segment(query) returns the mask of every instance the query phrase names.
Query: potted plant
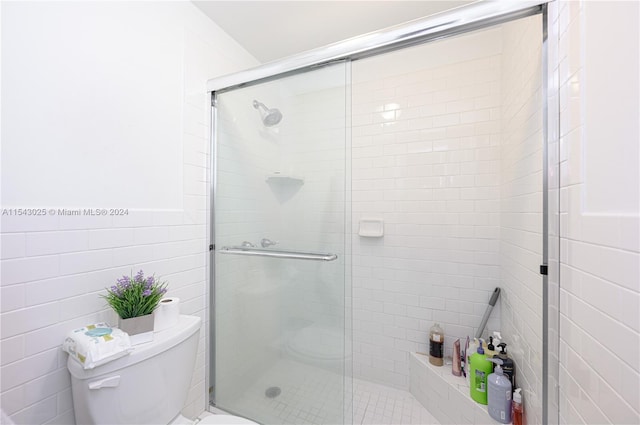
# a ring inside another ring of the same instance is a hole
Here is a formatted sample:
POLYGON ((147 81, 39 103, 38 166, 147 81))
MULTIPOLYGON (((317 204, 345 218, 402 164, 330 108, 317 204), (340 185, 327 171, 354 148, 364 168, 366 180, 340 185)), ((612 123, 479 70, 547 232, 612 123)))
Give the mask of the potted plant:
POLYGON ((107 289, 107 295, 101 295, 119 316, 119 328, 129 334, 132 344, 139 344, 153 340, 153 331, 154 321, 153 312, 166 292, 167 283, 156 280, 154 275, 145 278, 142 269, 134 276, 124 276, 117 280, 116 284, 107 289))

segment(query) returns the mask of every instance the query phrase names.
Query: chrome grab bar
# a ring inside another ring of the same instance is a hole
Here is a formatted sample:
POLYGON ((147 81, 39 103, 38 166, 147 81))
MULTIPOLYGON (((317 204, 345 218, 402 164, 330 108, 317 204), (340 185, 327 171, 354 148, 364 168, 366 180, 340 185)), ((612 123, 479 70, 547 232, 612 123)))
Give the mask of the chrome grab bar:
POLYGON ((321 261, 334 261, 339 257, 335 254, 325 253, 316 253, 293 251, 282 251, 266 249, 233 246, 231 247, 223 247, 218 251, 222 254, 244 255, 249 256, 259 256, 280 258, 287 259, 295 259, 321 261))

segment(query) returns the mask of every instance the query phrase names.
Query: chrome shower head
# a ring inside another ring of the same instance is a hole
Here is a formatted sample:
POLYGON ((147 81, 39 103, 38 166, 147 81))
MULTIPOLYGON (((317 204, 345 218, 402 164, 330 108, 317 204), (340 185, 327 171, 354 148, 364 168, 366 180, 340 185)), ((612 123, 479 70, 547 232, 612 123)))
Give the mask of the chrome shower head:
POLYGON ((278 124, 282 119, 282 114, 277 108, 270 109, 260 102, 254 99, 253 103, 253 107, 259 110, 260 112, 263 123, 265 126, 270 127, 278 124))

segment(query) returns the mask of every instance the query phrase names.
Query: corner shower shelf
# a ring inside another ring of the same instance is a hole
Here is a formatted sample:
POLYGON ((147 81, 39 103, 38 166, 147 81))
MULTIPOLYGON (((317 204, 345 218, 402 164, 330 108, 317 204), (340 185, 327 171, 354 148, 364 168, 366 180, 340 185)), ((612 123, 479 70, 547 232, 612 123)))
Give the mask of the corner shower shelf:
POLYGON ((277 173, 266 176, 266 182, 270 184, 285 185, 300 185, 300 186, 304 184, 304 178, 302 177, 277 173))
POLYGON ((304 179, 301 177, 292 175, 282 174, 276 172, 266 176, 266 182, 280 203, 284 203, 293 197, 300 189, 304 184, 304 179))

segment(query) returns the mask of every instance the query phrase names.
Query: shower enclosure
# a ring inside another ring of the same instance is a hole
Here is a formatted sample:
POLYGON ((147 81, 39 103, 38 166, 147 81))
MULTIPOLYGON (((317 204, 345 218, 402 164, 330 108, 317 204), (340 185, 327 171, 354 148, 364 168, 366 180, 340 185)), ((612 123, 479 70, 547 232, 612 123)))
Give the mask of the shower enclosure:
MULTIPOLYGON (((410 369, 412 354, 428 351, 426 332, 435 321, 443 324, 448 355, 455 340, 474 334, 494 287, 502 287, 501 298, 486 329, 502 331, 519 369, 518 385, 523 388, 531 422, 556 423, 557 327, 557 287, 550 292, 546 266, 557 254, 555 187, 553 139, 555 118, 547 114, 546 6, 539 2, 512 3, 492 2, 471 6, 240 73, 209 81, 212 98, 211 322, 209 376, 211 405, 265 424, 337 424, 366 423, 359 393, 354 396, 353 379, 360 379, 415 392, 410 369)), ((465 417, 447 412, 435 393, 432 401, 419 399, 441 422, 460 423, 465 417)), ((401 423, 376 406, 382 412, 374 423, 401 423)), ((552 281, 558 280, 551 261, 552 281)))

